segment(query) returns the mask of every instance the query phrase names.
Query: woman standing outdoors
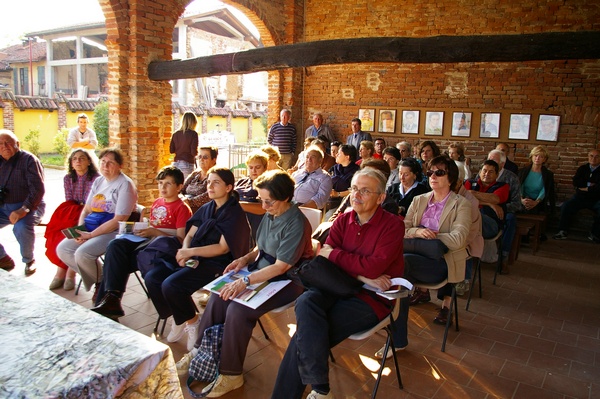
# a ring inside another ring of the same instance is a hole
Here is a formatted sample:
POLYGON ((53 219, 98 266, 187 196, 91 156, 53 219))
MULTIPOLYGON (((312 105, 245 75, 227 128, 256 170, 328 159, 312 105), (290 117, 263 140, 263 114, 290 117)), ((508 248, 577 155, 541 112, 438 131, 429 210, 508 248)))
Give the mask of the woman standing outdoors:
POLYGON ((137 190, 132 180, 121 171, 123 163, 123 154, 118 148, 106 148, 99 154, 101 175, 93 183, 85 205, 79 219, 78 225, 85 225, 86 231, 81 231, 78 238, 64 240, 57 246, 57 253, 59 257, 68 267, 81 275, 85 288, 89 291, 94 283, 99 283, 102 279, 102 272, 96 262, 97 258, 105 253, 108 243, 117 236, 118 221, 126 221, 136 206, 137 198, 137 190))
POLYGON ((198 134, 195 130, 197 123, 197 117, 191 112, 185 112, 181 119, 180 129, 173 134, 170 144, 170 153, 175 155, 173 165, 180 169, 183 173, 185 179, 195 168, 195 158, 198 153, 198 134))
POLYGON ((75 149, 69 156, 67 162, 67 173, 63 178, 65 201, 57 207, 48 224, 44 235, 46 239, 46 255, 51 262, 57 265, 57 271, 49 287, 50 291, 62 287, 66 290, 73 290, 75 285, 75 270, 69 268, 57 255, 57 246, 65 237, 60 230, 77 225, 82 210, 91 189, 93 183, 99 175, 97 168, 88 152, 83 149, 75 149))

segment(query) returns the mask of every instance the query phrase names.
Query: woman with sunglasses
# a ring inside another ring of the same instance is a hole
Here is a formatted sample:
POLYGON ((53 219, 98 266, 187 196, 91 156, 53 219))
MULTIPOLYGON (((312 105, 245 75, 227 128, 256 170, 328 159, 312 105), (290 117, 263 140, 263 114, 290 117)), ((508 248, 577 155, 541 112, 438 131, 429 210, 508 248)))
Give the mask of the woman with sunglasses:
POLYGON ((303 288, 295 284, 289 284, 257 308, 253 309, 232 300, 245 290, 247 286, 257 284, 282 276, 294 265, 303 259, 312 257, 311 226, 296 204, 291 202, 294 192, 294 182, 288 174, 282 171, 268 171, 257 178, 254 183, 266 213, 258 229, 257 238, 257 246, 249 253, 236 259, 227 266, 224 272, 238 271, 247 266, 254 271, 249 276, 227 284, 221 289, 219 295, 211 295, 201 319, 198 329, 200 333, 196 342, 195 349, 185 355, 176 365, 179 375, 187 374, 190 362, 196 354, 204 333, 207 328, 217 324, 225 324, 219 368, 219 375, 216 381, 204 390, 212 390, 209 397, 218 397, 242 386, 244 382, 242 374, 247 347, 258 319, 267 312, 292 302, 302 293, 303 288))
MULTIPOLYGON (((444 156, 437 156, 430 161, 427 174, 432 192, 415 197, 408 210, 405 220, 405 238, 418 238, 426 240, 438 239, 448 248, 447 252, 437 259, 414 253, 408 253, 405 246, 404 260, 405 268, 404 278, 412 282, 437 283, 445 279, 455 282, 463 281, 465 276, 465 264, 467 256, 467 240, 472 222, 471 217, 471 206, 470 201, 452 191, 458 179, 458 169, 454 161, 444 156)), ((397 349, 401 350, 408 345, 407 332, 408 306, 402 305, 393 338, 397 349)), ((448 284, 438 290, 438 299, 442 300, 442 307, 433 323, 445 325, 448 319, 452 285, 448 284)), ((411 305, 430 301, 429 291, 417 289, 408 300, 411 305)))
POLYGON ((207 190, 207 186, 208 170, 217 164, 218 149, 215 147, 201 147, 197 158, 199 167, 187 177, 184 183, 184 186, 181 193, 184 197, 184 202, 189 205, 193 213, 194 213, 203 205, 209 202, 210 200, 207 190))

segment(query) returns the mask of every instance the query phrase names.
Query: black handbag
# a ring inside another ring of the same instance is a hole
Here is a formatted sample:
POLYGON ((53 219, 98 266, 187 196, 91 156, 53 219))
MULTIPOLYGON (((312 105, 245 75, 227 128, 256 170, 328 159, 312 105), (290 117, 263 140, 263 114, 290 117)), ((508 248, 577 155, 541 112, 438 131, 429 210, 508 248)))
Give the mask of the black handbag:
POLYGON ((408 253, 420 255, 426 257, 430 259, 441 259, 448 250, 447 246, 439 239, 406 238, 405 237, 403 244, 403 251, 405 254, 408 253))
POLYGON ((328 259, 321 256, 318 256, 312 259, 307 260, 302 263, 288 272, 288 276, 291 280, 296 282, 300 281, 303 286, 307 288, 315 288, 336 296, 343 297, 349 297, 354 295, 360 291, 363 283, 348 274, 334 263, 328 259))

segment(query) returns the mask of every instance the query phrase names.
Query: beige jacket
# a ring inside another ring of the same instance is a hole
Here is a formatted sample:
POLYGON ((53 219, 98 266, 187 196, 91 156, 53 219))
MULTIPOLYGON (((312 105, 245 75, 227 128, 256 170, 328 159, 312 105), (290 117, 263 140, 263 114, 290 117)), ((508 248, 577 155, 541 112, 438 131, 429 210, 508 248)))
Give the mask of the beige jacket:
MULTIPOLYGON (((448 281, 451 283, 457 283, 465 280, 465 264, 468 254, 466 248, 471 225, 471 205, 469 201, 455 193, 451 192, 442 212, 439 225, 439 231, 437 237, 448 247, 448 251, 444 256, 448 269, 448 281)), ((406 230, 405 237, 414 237, 433 192, 431 192, 415 197, 408 210, 406 217, 404 221, 406 230)))

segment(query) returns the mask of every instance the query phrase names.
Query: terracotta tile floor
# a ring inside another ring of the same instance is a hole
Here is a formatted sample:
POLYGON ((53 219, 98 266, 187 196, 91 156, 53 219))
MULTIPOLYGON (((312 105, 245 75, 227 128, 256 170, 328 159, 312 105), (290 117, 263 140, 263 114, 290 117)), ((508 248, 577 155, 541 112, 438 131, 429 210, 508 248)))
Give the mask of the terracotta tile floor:
MULTIPOLYGON (((450 330, 445 354, 440 351, 443 328, 432 323, 438 304, 437 300, 411 308, 409 326, 409 347, 398 355, 405 390, 400 391, 396 383, 393 362, 386 364, 385 374, 377 396, 387 398, 600 398, 600 384, 600 246, 590 243, 582 236, 573 236, 573 240, 543 242, 535 257, 525 244, 517 262, 511 268, 511 274, 499 276, 496 286, 492 285, 493 273, 491 265, 483 265, 483 298, 478 298, 475 291, 469 312, 465 311, 466 295, 458 300, 460 331, 450 330)), ((294 321, 293 308, 283 313, 263 317, 263 323, 270 336, 269 342, 257 327, 250 343, 245 365, 245 386, 223 397, 230 399, 247 398, 269 398, 280 360, 285 350, 294 321)), ((374 384, 372 355, 384 342, 383 334, 364 341, 346 341, 332 350, 337 362, 330 367, 331 385, 336 398, 367 398, 374 384)), ((152 335, 157 314, 136 280, 132 278, 123 302, 127 313, 119 321, 145 335, 152 335)), ((47 287, 55 270, 43 254, 43 227, 38 227, 36 245, 37 273, 27 279, 42 287, 47 287)), ((18 245, 9 228, 0 229, 0 241, 14 258, 19 260, 18 245)), ((91 293, 83 292, 78 295, 60 290, 56 294, 91 308, 91 293)), ((182 341, 171 345, 176 361, 184 354, 186 343, 182 341)), ((24 268, 21 263, 12 273, 21 276, 24 268)), ((185 398, 190 398, 182 380, 185 398)))

